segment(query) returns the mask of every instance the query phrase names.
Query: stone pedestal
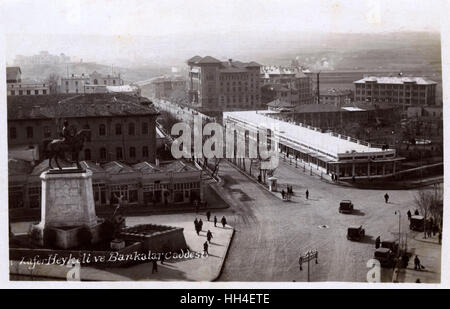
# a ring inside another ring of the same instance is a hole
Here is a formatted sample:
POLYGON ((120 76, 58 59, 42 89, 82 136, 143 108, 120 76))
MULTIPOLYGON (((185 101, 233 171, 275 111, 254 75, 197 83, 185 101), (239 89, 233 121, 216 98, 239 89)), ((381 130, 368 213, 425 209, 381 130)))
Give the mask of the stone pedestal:
POLYGON ((97 220, 92 188, 92 172, 89 170, 80 170, 68 168, 61 171, 48 171, 41 174, 42 184, 41 223, 46 227, 57 227, 55 228, 81 226, 92 227, 97 224, 97 220))
POLYGON ((41 173, 42 185, 41 216, 41 223, 31 226, 30 233, 34 242, 45 247, 71 248, 90 244, 100 240, 100 231, 101 223, 96 215, 92 187, 92 172, 88 170, 81 170, 74 168, 65 168, 61 170, 52 170, 41 173))

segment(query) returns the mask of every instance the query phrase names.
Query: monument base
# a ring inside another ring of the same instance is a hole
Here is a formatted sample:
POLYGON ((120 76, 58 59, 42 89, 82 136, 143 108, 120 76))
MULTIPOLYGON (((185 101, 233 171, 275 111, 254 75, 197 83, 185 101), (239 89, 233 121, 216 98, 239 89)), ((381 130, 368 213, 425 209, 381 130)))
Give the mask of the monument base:
POLYGON ((99 242, 102 240, 101 235, 101 231, 103 222, 101 221, 93 226, 58 227, 46 227, 41 223, 32 225, 30 229, 30 236, 33 242, 34 243, 39 246, 53 248, 68 249, 78 247, 84 245, 94 244, 99 242))

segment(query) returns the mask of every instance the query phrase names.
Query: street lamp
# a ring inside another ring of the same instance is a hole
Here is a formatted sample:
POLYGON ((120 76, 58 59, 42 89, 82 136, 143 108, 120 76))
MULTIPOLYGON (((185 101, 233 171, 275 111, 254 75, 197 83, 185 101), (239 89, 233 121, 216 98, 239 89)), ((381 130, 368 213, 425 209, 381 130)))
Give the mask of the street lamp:
POLYGON ((299 257, 300 272, 301 271, 303 270, 302 265, 303 262, 307 262, 308 264, 308 274, 307 281, 310 282, 310 261, 314 259, 315 259, 315 264, 318 264, 318 251, 316 250, 308 250, 308 251, 299 257))
POLYGON ((395 215, 398 215, 399 219, 398 225, 399 237, 398 249, 397 252, 398 256, 400 256, 400 250, 401 234, 401 214, 399 210, 396 210, 395 213, 395 215))

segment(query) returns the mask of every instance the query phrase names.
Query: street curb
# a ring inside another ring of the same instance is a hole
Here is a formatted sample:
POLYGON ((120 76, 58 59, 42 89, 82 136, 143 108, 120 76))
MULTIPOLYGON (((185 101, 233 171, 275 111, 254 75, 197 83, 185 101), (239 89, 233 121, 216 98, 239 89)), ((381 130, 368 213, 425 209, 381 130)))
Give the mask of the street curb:
POLYGON ((223 256, 221 265, 218 270, 216 276, 210 281, 213 282, 214 282, 221 276, 226 259, 228 255, 229 249, 229 248, 234 237, 235 231, 234 227, 232 227, 232 232, 231 237, 230 237, 226 247, 226 251, 224 257, 223 256))
POLYGON ((227 161, 231 166, 245 176, 251 180, 256 184, 260 186, 266 190, 266 191, 270 193, 275 197, 283 201, 278 195, 271 191, 265 186, 261 183, 259 182, 251 176, 247 174, 247 173, 243 171, 237 166, 233 163, 229 161, 227 161))

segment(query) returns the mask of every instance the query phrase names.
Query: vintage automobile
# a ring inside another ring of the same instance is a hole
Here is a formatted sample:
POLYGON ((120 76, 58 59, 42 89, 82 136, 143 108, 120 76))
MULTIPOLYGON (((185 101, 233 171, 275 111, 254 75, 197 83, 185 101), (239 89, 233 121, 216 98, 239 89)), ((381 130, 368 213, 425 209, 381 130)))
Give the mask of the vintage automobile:
POLYGON ((358 226, 352 226, 354 227, 349 227, 347 231, 347 239, 350 240, 356 240, 358 241, 365 237, 365 229, 362 228, 362 226, 356 227, 358 226))
POLYGON ((392 267, 394 266, 396 262, 396 258, 394 253, 391 249, 387 248, 380 248, 376 250, 374 254, 374 258, 378 260, 380 263, 382 267, 392 267))
POLYGON ((410 223, 410 229, 416 231, 420 231, 420 232, 424 231, 425 221, 423 216, 415 215, 413 216, 411 216, 410 223))
POLYGON ((397 241, 392 240, 388 240, 386 241, 382 241, 381 244, 381 248, 386 248, 390 249, 394 253, 398 251, 398 249, 399 245, 398 245, 397 241))
POLYGON ((340 202, 339 209, 339 213, 352 213, 354 208, 352 202, 349 200, 343 200, 340 202))

